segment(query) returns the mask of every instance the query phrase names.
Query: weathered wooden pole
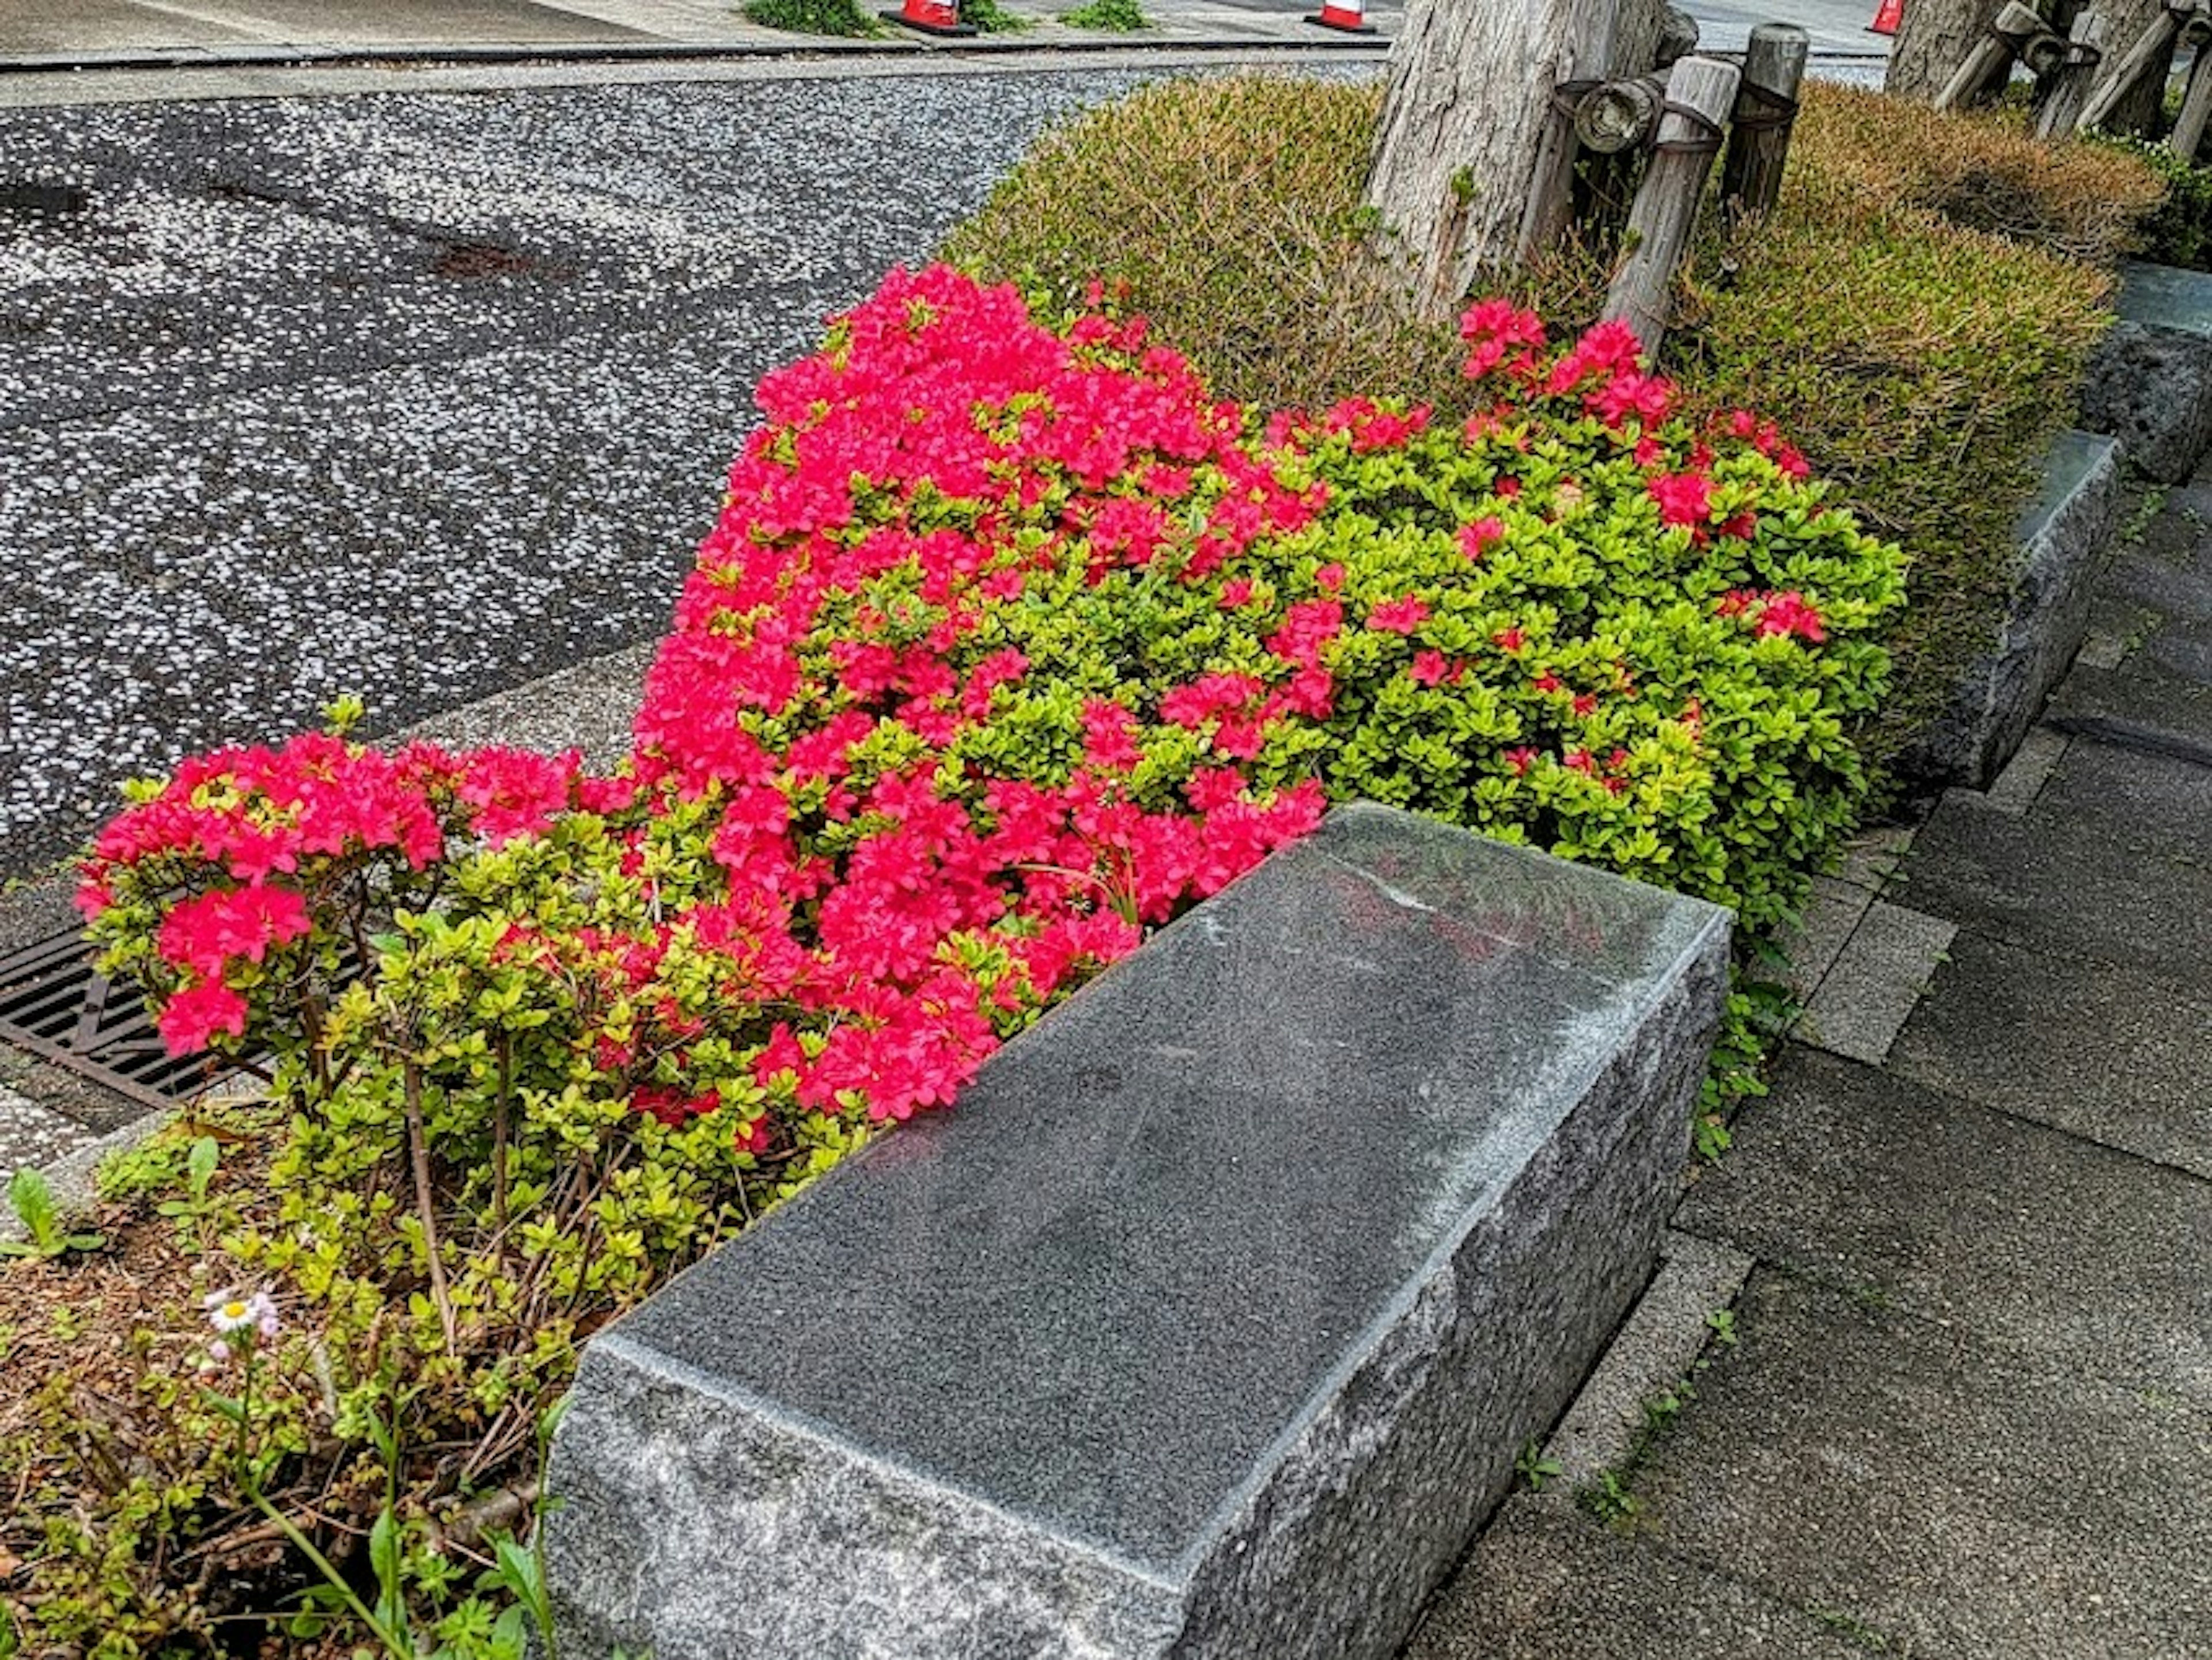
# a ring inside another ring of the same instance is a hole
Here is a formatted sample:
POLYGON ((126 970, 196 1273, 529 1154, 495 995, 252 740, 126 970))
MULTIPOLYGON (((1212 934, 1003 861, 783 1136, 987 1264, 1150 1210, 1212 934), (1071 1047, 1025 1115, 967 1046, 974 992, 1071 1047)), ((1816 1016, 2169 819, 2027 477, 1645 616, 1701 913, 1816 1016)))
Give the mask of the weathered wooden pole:
POLYGON ((1667 76, 1655 74, 1630 79, 1609 81, 1583 94, 1575 105, 1572 119, 1580 146, 1599 155, 1612 155, 1644 143, 1655 134, 1667 93, 1667 76))
MULTIPOLYGON (((1688 14, 1669 5, 1662 15, 1652 67, 1662 70, 1696 51, 1699 40, 1699 25, 1688 14)), ((1633 72, 1637 65, 1621 64, 1616 67, 1621 72, 1633 72)))
POLYGON ((1734 106, 1741 76, 1735 65, 1692 55, 1680 59, 1670 70, 1666 107, 1658 128, 1653 155, 1629 217, 1626 235, 1628 252, 1609 289, 1603 317, 1627 324, 1650 356, 1656 358, 1664 337, 1672 281, 1690 235, 1704 187, 1722 142, 1723 124, 1734 106))
POLYGON ((1894 96, 1929 103, 1948 82, 1966 57, 1986 38, 1986 29, 2005 0, 1907 0, 1893 43, 1884 81, 1885 90, 1894 96))
POLYGON ((2020 0, 2008 0, 1992 21, 1982 40, 1977 44, 1936 97, 1934 106, 1941 111, 1971 105, 1995 85, 2001 87, 2014 58, 2038 36, 2049 33, 2039 15, 2020 0))
POLYGON ((2080 116, 2078 125, 2083 130, 2094 130, 2105 125, 2139 83, 2155 72, 2160 82, 2188 12, 2168 7, 2160 9, 2148 22, 2125 52, 2094 87, 2080 116))
POLYGON ((1796 97, 1809 54, 1809 34, 1804 28, 1787 23, 1764 23, 1750 31, 1723 165, 1721 192, 1723 211, 1731 224, 1769 212, 1778 197, 1798 105, 1796 97))
POLYGON ((2168 141, 2172 154, 2184 162, 2193 162, 2205 135, 2208 121, 2212 119, 2212 40, 2205 29, 2191 25, 2196 36, 2196 52, 2176 124, 2168 141))
POLYGON ((2107 12, 2094 3, 2075 14, 2071 23, 2068 51, 2063 61, 2049 73, 2044 84, 2049 88, 2037 113, 2034 131, 2039 139, 2055 140, 2070 137, 2077 125, 2102 57, 2107 33, 2107 12))

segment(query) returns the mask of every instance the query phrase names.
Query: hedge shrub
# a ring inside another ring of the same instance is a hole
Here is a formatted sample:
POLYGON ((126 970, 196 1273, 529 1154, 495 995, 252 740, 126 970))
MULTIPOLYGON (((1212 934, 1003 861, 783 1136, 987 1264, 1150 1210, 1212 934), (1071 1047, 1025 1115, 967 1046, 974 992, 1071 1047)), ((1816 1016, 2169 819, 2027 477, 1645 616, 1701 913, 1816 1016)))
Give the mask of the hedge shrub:
MULTIPOLYGON (((1746 406, 1778 422, 1856 516, 1911 555, 1911 605, 1890 621, 1897 688, 1860 739, 1877 763, 1896 755, 1950 694, 1961 665, 1990 638, 2014 577, 2015 521, 2034 491, 2043 454, 2068 421, 2087 352, 2106 323, 2111 272, 2085 254, 2109 257, 2158 188, 2140 162, 2094 145, 2036 146, 2000 117, 1945 117, 1850 88, 1808 83, 1781 198, 1773 214, 1731 244, 1708 234, 1683 288, 1666 366, 1689 410, 1709 416, 1746 406)), ((1127 283, 1135 305, 1216 384, 1261 407, 1387 392, 1431 402, 1448 417, 1469 408, 1449 329, 1426 328, 1404 316, 1388 271, 1371 256, 1376 226, 1360 204, 1380 92, 1371 86, 1235 76, 1159 83, 1063 126, 1037 147, 945 245, 946 258, 988 280, 1018 280, 1040 301, 1062 304, 1095 270, 1127 283)), ((1569 323, 1597 314, 1604 273, 1583 258, 1567 258, 1515 284, 1521 299, 1569 323)))

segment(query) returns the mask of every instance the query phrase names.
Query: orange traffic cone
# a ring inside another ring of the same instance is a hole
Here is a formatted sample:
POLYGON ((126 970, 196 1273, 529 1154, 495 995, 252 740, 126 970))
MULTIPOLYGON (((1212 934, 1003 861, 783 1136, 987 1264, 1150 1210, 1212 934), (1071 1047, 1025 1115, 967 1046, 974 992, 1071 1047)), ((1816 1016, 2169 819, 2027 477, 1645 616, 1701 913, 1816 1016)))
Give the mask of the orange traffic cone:
POLYGON ((1304 21, 1314 25, 1348 33, 1370 33, 1375 32, 1374 27, 1364 20, 1364 0, 1324 0, 1320 13, 1307 15, 1304 21))
POLYGON ((1869 32, 1887 36, 1894 36, 1900 23, 1903 0, 1881 0, 1872 22, 1868 27, 1869 32))
POLYGON ((957 0, 906 0, 899 11, 884 10, 878 14, 884 20, 922 32, 942 36, 965 37, 975 35, 976 29, 960 21, 957 0))

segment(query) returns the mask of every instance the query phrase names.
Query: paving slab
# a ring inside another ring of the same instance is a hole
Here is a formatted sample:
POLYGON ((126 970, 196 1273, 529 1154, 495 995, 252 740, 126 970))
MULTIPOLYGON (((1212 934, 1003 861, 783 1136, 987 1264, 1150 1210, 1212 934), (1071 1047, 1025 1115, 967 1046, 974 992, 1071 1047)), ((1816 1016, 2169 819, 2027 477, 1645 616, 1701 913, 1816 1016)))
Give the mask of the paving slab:
POLYGON ((2204 660, 2204 639, 2168 619, 2127 630, 2121 642, 2123 650, 2105 666, 2079 662, 2054 696, 2045 716, 2049 723, 2062 732, 2088 732, 2094 735, 2127 734, 2140 746, 2212 757, 2212 664, 2204 660))
POLYGON ((2212 1407, 2212 1188, 2188 1174, 1794 1045, 1766 1097, 1738 1117, 1731 1154, 1704 1174, 1678 1210, 1675 1225, 1850 1294, 1873 1307, 1893 1307, 2056 1368, 2070 1366, 2129 1389, 2160 1390, 2212 1407))
POLYGON ((1974 794, 1948 793, 1918 835, 1905 880, 1893 888, 1894 897, 1917 910, 2011 944, 2136 967, 2184 983, 2192 983, 2212 962, 2212 863, 2197 862, 2154 830, 2119 819, 2066 816, 2040 808, 2025 818, 1997 810, 1974 794))
POLYGON ((1565 1506, 1522 1496, 1504 1505, 1455 1581, 1435 1599, 1403 1660, 1865 1660, 1866 1650, 1832 1627, 1723 1571, 1718 1571, 1651 1542, 1626 1537, 1565 1506))
POLYGON ((1888 1055, 1889 1073, 2212 1180, 2212 1069, 2206 1066, 2207 1043, 2212 1040, 2212 964, 2195 991, 2109 964, 2016 948, 1969 934, 1960 938, 1888 1055))
POLYGON ((2203 1502, 2212 1402, 2076 1367, 2066 1354, 1993 1340, 1974 1323, 1868 1308, 1799 1278, 1755 1272, 1736 1306, 1738 1342, 1699 1377, 1697 1397, 1633 1475, 1634 1530, 1708 1570, 1741 1578, 1780 1602, 1814 1611, 1873 1652, 1948 1660, 2185 1660, 2205 1655, 2212 1621, 2212 1507, 2203 1502))
POLYGON ((1804 912, 1794 925, 1784 930, 1779 944, 1787 961, 1786 980, 1800 1000, 1811 997, 1831 970, 1875 900, 1875 890, 1834 876, 1816 878, 1804 912))
POLYGON ((2124 824, 2130 844, 2149 848, 2184 865, 2212 858, 2212 768, 2173 756, 2082 738, 2071 742, 2033 806, 2039 823, 2067 820, 2124 824))
POLYGON ((2021 747, 1985 792, 1990 806, 2016 815, 2025 813, 2033 806, 2072 741, 2065 735, 2039 726, 2027 733, 2021 747))
POLYGON ((1879 1065, 1922 994, 1957 931, 1954 923, 1880 900, 1871 902, 1813 993, 1796 1028, 1801 1038, 1832 1053, 1879 1065))

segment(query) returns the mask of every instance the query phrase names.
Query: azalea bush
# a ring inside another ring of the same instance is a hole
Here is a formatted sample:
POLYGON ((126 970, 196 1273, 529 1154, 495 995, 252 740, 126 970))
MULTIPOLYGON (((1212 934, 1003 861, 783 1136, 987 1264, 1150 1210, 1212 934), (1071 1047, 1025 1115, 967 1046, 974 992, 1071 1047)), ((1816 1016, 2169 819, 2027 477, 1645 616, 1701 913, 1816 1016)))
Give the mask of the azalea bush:
POLYGON ((211 1634, 261 1598, 307 1596, 310 1625, 334 1616, 295 1552, 253 1573, 169 1572, 176 1549, 221 1564, 274 1505, 359 1584, 361 1607, 413 1608, 424 1653, 502 1654, 453 1518, 529 1487, 538 1429, 590 1329, 890 1122, 949 1104, 989 1052, 1099 968, 1317 823, 1329 801, 1371 797, 1716 900, 1760 930, 1785 917, 1867 789, 1845 730, 1880 698, 1902 561, 1831 505, 1783 434, 1748 412, 1689 421, 1619 327, 1554 343, 1534 313, 1492 301, 1463 319, 1469 417, 1364 398, 1260 419, 1224 400, 1103 289, 1047 322, 1017 295, 940 268, 894 275, 807 360, 777 372, 648 680, 631 757, 609 775, 519 751, 372 750, 343 729, 201 757, 139 792, 84 863, 81 902, 114 968, 147 985, 169 1041, 267 1055, 269 1096, 210 1120, 239 1150, 215 1167, 200 1125, 151 1143, 111 1185, 169 1237, 180 1306, 270 1290, 285 1316, 259 1346, 258 1461, 241 1475, 176 1378, 206 1347, 162 1339, 158 1389, 186 1407, 128 1463, 80 1456, 65 1390, 0 1420, 22 1504, 0 1544, 41 1558, 34 1631, 112 1655, 211 1634))

